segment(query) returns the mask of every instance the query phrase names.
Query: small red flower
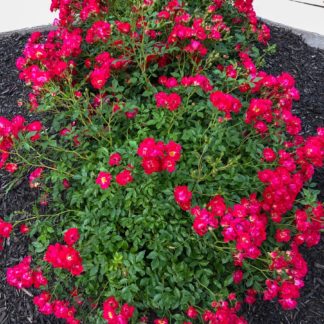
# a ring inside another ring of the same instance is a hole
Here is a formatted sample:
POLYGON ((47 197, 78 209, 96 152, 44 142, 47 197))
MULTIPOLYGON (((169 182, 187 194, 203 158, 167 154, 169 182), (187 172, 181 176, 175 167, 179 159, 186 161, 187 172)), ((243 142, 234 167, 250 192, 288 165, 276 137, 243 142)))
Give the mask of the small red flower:
POLYGON ((29 228, 26 224, 22 224, 20 227, 20 233, 25 234, 29 232, 29 228))
POLYGON ((129 183, 133 181, 133 179, 131 171, 127 170, 125 170, 117 174, 116 179, 117 184, 121 186, 125 186, 129 183))
POLYGON ((130 305, 126 303, 122 305, 120 313, 124 318, 129 319, 132 317, 135 310, 135 307, 130 305))
POLYGON ((193 319, 197 317, 198 316, 198 312, 197 311, 193 306, 189 306, 186 312, 186 313, 188 317, 193 319))
POLYGON ((55 268, 59 268, 68 270, 73 276, 78 276, 83 272, 82 259, 78 251, 73 248, 73 247, 57 243, 54 245, 49 245, 47 250, 44 256, 44 261, 50 263, 55 268))
POLYGON ((263 151, 263 159, 268 162, 272 162, 276 160, 276 154, 273 149, 269 148, 265 148, 263 151))
POLYGON ((5 170, 9 172, 9 173, 13 173, 17 171, 18 167, 19 166, 15 163, 7 163, 5 166, 5 170))
POLYGON ((43 127, 41 122, 39 121, 35 121, 33 122, 28 125, 27 124, 26 130, 29 132, 40 132, 42 130, 42 126, 43 127))
POLYGON ((131 26, 130 24, 126 22, 116 21, 115 22, 116 26, 119 32, 120 32, 124 34, 128 34, 130 32, 131 26))
POLYGON ((36 188, 40 186, 40 183, 38 181, 42 174, 44 169, 42 168, 36 168, 29 176, 29 182, 30 188, 36 188))
POLYGON ((1 237, 7 238, 9 237, 11 233, 13 228, 12 224, 4 221, 0 218, 0 237, 3 236, 1 237))
POLYGON ((33 281, 34 287, 38 289, 39 288, 42 286, 46 286, 48 282, 47 278, 43 275, 42 271, 33 271, 33 281))
POLYGON ((165 148, 167 155, 171 158, 176 162, 180 160, 181 156, 181 152, 182 148, 181 145, 173 141, 171 141, 167 144, 166 144, 164 148, 165 148))
POLYGON ((105 190, 109 188, 110 184, 111 184, 112 176, 109 172, 105 172, 101 171, 101 173, 100 171, 96 180, 96 184, 98 184, 99 185, 101 189, 105 190))
POLYGON ((141 164, 143 168, 145 173, 149 175, 150 174, 161 171, 161 164, 158 158, 143 158, 142 163, 143 164, 141 164))
POLYGON ((180 96, 176 93, 174 93, 168 94, 164 92, 160 92, 156 94, 155 95, 156 104, 158 108, 160 107, 165 108, 171 111, 174 111, 178 109, 181 104, 182 100, 180 96))
POLYGON ((120 165, 122 158, 120 154, 118 153, 114 153, 110 155, 109 161, 109 165, 112 166, 116 166, 120 165))
POLYGON ((77 242, 79 240, 80 236, 79 232, 77 228, 71 228, 67 230, 64 235, 64 240, 67 245, 71 246, 77 242))
POLYGON ((175 200, 180 207, 184 210, 189 210, 190 208, 192 196, 192 192, 189 190, 188 186, 176 186, 174 190, 174 196, 175 200))
POLYGON ((63 179, 62 183, 65 189, 67 189, 71 187, 71 186, 70 182, 66 179, 63 179))
POLYGON ((275 234, 275 238, 277 242, 284 242, 286 243, 290 241, 291 237, 291 233, 289 229, 277 229, 275 234))
POLYGON ((214 107, 218 109, 220 111, 225 112, 225 117, 229 119, 231 118, 231 112, 238 113, 239 113, 240 110, 242 106, 241 102, 236 98, 230 95, 231 94, 224 93, 220 91, 216 91, 210 94, 210 100, 214 107))
POLYGON ((243 277, 243 271, 241 270, 236 270, 233 274, 233 281, 235 284, 239 284, 242 281, 243 277))
POLYGON ((171 173, 175 171, 176 169, 176 161, 173 159, 169 157, 167 157, 162 160, 162 169, 167 171, 171 173))

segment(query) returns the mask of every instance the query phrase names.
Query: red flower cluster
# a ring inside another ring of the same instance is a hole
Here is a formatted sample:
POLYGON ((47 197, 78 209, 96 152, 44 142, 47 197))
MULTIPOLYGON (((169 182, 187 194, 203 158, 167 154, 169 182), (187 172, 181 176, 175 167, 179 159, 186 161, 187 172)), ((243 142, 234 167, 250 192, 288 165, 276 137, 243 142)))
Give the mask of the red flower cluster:
POLYGON ((256 130, 260 132, 261 133, 268 131, 268 127, 265 122, 269 122, 268 123, 272 122, 273 118, 272 111, 272 101, 268 99, 252 99, 248 108, 246 115, 245 122, 249 124, 253 123, 256 130))
POLYGON ((16 164, 11 163, 5 164, 11 154, 9 153, 13 146, 13 139, 15 138, 17 139, 20 133, 28 133, 31 135, 30 140, 35 141, 40 138, 40 132, 43 127, 40 121, 35 121, 29 124, 25 125, 25 118, 17 114, 11 121, 4 117, 0 116, 0 169, 4 167, 8 172, 12 173, 16 171, 18 167, 16 164))
POLYGON ((192 86, 196 86, 200 87, 203 91, 208 92, 210 92, 213 88, 211 84, 211 82, 207 77, 203 75, 198 74, 194 76, 186 76, 181 79, 181 85, 185 86, 186 87, 192 86))
POLYGON ((263 293, 264 300, 271 300, 277 297, 279 298, 279 302, 284 309, 294 309, 297 305, 296 299, 299 297, 299 291, 304 285, 303 279, 307 273, 307 264, 300 253, 299 253, 296 245, 292 244, 292 248, 291 251, 282 252, 278 251, 273 251, 270 255, 272 259, 272 263, 270 264, 269 269, 277 274, 277 278, 274 280, 266 280, 266 287, 267 287, 263 293), (289 279, 283 279, 288 276, 289 279))
POLYGON ((204 321, 210 323, 228 323, 243 324, 247 324, 247 321, 242 317, 237 316, 236 314, 240 307, 240 305, 238 302, 234 307, 230 307, 229 303, 226 301, 222 301, 224 302, 215 303, 215 312, 209 311, 211 310, 206 310, 202 315, 203 322, 204 321))
POLYGON ((27 83, 32 84, 35 91, 31 95, 31 104, 35 107, 33 103, 36 99, 37 91, 50 81, 53 80, 62 78, 69 67, 74 67, 74 60, 67 61, 66 58, 71 56, 76 57, 81 53, 82 31, 76 28, 71 31, 67 29, 64 28, 56 30, 50 31, 44 44, 40 43, 43 35, 39 32, 33 33, 30 37, 25 48, 23 57, 18 58, 16 65, 19 70, 21 71, 19 77, 27 83))
POLYGON ((260 248, 261 245, 266 238, 266 233, 267 219, 266 215, 261 213, 261 204, 256 200, 256 195, 252 194, 249 199, 244 198, 241 200, 241 204, 234 205, 233 208, 229 208, 226 214, 221 219, 220 223, 223 228, 222 234, 225 242, 236 240, 236 248, 238 252, 235 256, 235 265, 241 266, 243 258, 248 258, 255 259, 259 257, 261 253, 260 248))
POLYGON ((196 233, 201 236, 205 235, 207 232, 209 228, 214 228, 214 229, 218 227, 218 220, 211 212, 204 208, 202 210, 198 205, 190 210, 191 215, 194 216, 193 228, 196 233))
POLYGON ((54 268, 59 268, 68 270, 73 276, 78 276, 83 272, 82 259, 78 251, 74 249, 71 245, 75 244, 79 238, 79 234, 77 228, 70 228, 64 235, 64 240, 69 245, 62 245, 58 243, 53 245, 49 245, 47 250, 44 256, 44 261, 51 263, 54 268))
MULTIPOLYGON (((225 203, 224 198, 218 195, 208 202, 206 208, 201 208, 197 206, 191 209, 190 212, 194 217, 193 228, 196 233, 201 236, 205 235, 209 229, 217 229, 220 223, 222 229, 222 234, 224 238, 224 242, 236 241, 237 254, 235 256, 235 266, 242 266, 242 262, 244 258, 255 259, 261 255, 260 247, 266 238, 266 233, 267 219, 266 215, 262 213, 262 204, 256 198, 256 194, 251 194, 249 198, 242 198, 240 204, 236 204, 232 208, 228 208, 225 203)), ((192 194, 186 186, 180 186, 175 188, 174 194, 177 204, 184 210, 189 210, 191 205, 192 194)))
POLYGON ((23 259, 20 263, 12 267, 7 269, 6 278, 8 284, 15 287, 19 289, 22 288, 31 288, 33 284, 35 288, 39 288, 47 285, 47 280, 43 275, 41 270, 34 270, 30 268, 30 265, 32 260, 31 255, 23 259))
POLYGON ((97 64, 96 64, 94 69, 91 73, 89 78, 90 78, 91 85, 96 89, 102 89, 105 85, 110 76, 111 62, 112 64, 113 60, 108 52, 104 52, 96 56, 95 60, 97 64))
POLYGON ((236 98, 235 98, 229 94, 224 93, 221 91, 216 91, 210 94, 210 100, 215 108, 225 113, 225 117, 228 119, 231 119, 231 112, 238 113, 239 113, 240 110, 242 106, 241 102, 236 98))
POLYGON ((281 222, 282 216, 288 211, 292 208, 296 198, 303 186, 303 176, 299 173, 292 174, 287 168, 280 166, 274 170, 266 169, 257 173, 261 182, 268 184, 266 188, 264 189, 263 194, 262 209, 270 213, 271 219, 275 222, 281 222))
POLYGON ((305 142, 303 146, 299 147, 296 152, 300 162, 299 163, 303 165, 308 164, 307 162, 311 163, 315 166, 317 167, 321 167, 323 166, 324 156, 324 129, 319 127, 318 131, 318 135, 316 136, 308 137, 305 142))
MULTIPOLYGON (((191 27, 186 25, 191 21, 191 17, 188 13, 184 13, 181 15, 177 15, 174 20, 175 24, 173 28, 168 37, 168 43, 172 44, 176 43, 183 48, 183 50, 189 53, 194 54, 198 54, 203 57, 208 53, 208 49, 203 42, 209 39, 214 40, 220 40, 222 37, 222 33, 226 33, 230 30, 223 21, 223 17, 220 15, 215 15, 212 19, 213 25, 207 27, 203 25, 203 19, 199 18, 193 19, 191 27)), ((172 0, 165 9, 158 13, 158 18, 163 19, 171 19, 170 13, 174 11, 174 6, 171 10, 169 5, 173 2, 172 0)), ((210 7, 212 13, 215 10, 216 6, 214 7, 210 7)), ((179 4, 175 5, 179 7, 179 4)))
POLYGON ((295 218, 296 228, 298 232, 293 241, 298 245, 305 243, 309 248, 319 243, 321 234, 321 229, 323 229, 323 225, 322 220, 324 216, 324 209, 321 203, 318 203, 318 205, 312 208, 310 207, 303 210, 297 210, 295 213, 295 218))
MULTIPOLYGON (((200 87, 203 91, 208 92, 210 92, 213 88, 211 84, 211 81, 206 76, 199 74, 198 74, 194 76, 186 76, 181 79, 181 85, 185 87, 196 86, 200 87)), ((178 87, 179 85, 178 81, 175 77, 171 77, 169 78, 165 76, 160 76, 158 80, 159 83, 167 88, 171 88, 178 87)), ((164 100, 163 95, 159 95, 161 96, 161 101, 163 101, 164 100)))
POLYGON ((87 43, 92 44, 99 41, 106 42, 109 38, 111 34, 111 28, 110 24, 105 21, 97 21, 92 24, 92 25, 87 31, 87 33, 85 39, 87 43))
MULTIPOLYGON (((117 184, 121 186, 125 186, 129 183, 133 182, 134 178, 133 179, 132 172, 133 166, 131 165, 127 165, 127 168, 117 174, 115 178, 117 184)), ((108 189, 111 184, 112 176, 113 175, 109 172, 105 172, 101 171, 98 176, 96 182, 101 188, 102 189, 108 189)), ((109 158, 108 164, 112 167, 121 165, 122 160, 122 156, 118 153, 112 153, 109 158)))
POLYGON ((73 276, 78 276, 83 272, 82 259, 80 256, 79 252, 70 246, 64 245, 57 243, 54 245, 49 245, 44 257, 44 261, 49 262, 55 268, 59 268, 68 270, 73 276))
POLYGON ((255 26, 257 23, 257 19, 256 14, 253 8, 253 0, 235 0, 234 5, 240 13, 245 14, 249 20, 252 26, 255 26))
POLYGON ((180 160, 181 156, 181 145, 176 143, 173 140, 166 144, 160 141, 156 142, 154 138, 145 138, 140 144, 138 148, 137 153, 142 159, 142 166, 146 174, 151 174, 156 172, 160 172, 165 170, 171 173, 175 171, 176 167, 176 163, 180 160))
POLYGON ((223 216, 226 210, 226 206, 224 200, 221 196, 217 195, 207 204, 207 208, 201 208, 198 206, 194 207, 190 211, 191 205, 192 193, 187 186, 177 186, 174 190, 174 196, 175 200, 182 210, 189 210, 192 216, 194 216, 193 228, 196 233, 201 236, 205 235, 210 227, 214 229, 218 227, 218 221, 217 217, 223 216))
POLYGON ((283 73, 277 77, 271 75, 267 75, 264 71, 258 72, 256 71, 255 66, 252 67, 248 57, 244 53, 240 53, 241 58, 249 71, 252 79, 257 78, 254 86, 252 90, 253 93, 259 93, 266 99, 252 99, 248 109, 245 121, 249 124, 253 124, 254 128, 261 133, 267 132, 269 124, 279 127, 285 125, 287 133, 291 135, 297 135, 301 130, 301 123, 300 119, 291 113, 293 100, 299 100, 299 91, 294 87, 295 83, 294 77, 287 73, 283 73))
POLYGON ((160 92, 156 94, 155 95, 156 104, 158 108, 160 107, 165 108, 171 111, 174 111, 178 109, 181 104, 182 100, 180 96, 176 93, 174 93, 168 94, 164 92, 160 92))
POLYGON ((177 79, 173 77, 167 78, 169 77, 164 76, 160 76, 158 80, 159 83, 167 88, 171 88, 178 87, 179 85, 177 79))
POLYGON ((76 309, 70 305, 68 301, 60 300, 55 300, 51 301, 51 296, 49 292, 42 292, 41 294, 34 297, 33 301, 34 303, 42 314, 49 315, 53 314, 56 318, 61 319, 65 319, 68 324, 81 324, 80 320, 75 318, 76 309))
POLYGON ((120 306, 117 300, 112 296, 105 300, 103 306, 103 317, 107 322, 109 324, 127 324, 132 317, 135 309, 134 307, 125 303, 120 307, 120 306), (120 308, 118 315, 117 312, 119 308, 120 308))
POLYGON ((267 44, 271 37, 271 33, 269 27, 267 25, 263 24, 262 24, 261 28, 258 31, 258 40, 260 43, 267 44))

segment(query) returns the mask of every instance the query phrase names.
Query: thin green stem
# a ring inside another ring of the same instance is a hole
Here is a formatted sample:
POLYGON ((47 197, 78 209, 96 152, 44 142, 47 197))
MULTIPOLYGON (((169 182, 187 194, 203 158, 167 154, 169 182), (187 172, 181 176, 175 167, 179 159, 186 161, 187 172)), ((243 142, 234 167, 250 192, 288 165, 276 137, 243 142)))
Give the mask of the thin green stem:
POLYGON ((27 218, 19 220, 14 222, 13 227, 16 227, 18 224, 28 222, 37 219, 42 218, 53 217, 57 217, 65 214, 71 212, 77 212, 77 210, 68 210, 55 214, 41 214, 37 215, 27 218))

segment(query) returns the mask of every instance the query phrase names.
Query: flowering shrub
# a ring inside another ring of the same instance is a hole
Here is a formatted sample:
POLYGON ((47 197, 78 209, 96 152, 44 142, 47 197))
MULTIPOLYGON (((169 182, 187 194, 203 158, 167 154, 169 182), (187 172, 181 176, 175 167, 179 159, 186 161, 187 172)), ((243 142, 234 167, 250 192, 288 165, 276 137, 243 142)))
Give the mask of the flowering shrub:
POLYGON ((293 79, 287 72, 275 77, 260 70, 263 54, 272 51, 271 47, 258 50, 253 44, 258 41, 266 45, 270 35, 268 26, 258 24, 251 0, 206 0, 197 2, 139 0, 126 2, 124 16, 116 3, 97 0, 52 0, 51 9, 60 11, 57 29, 45 35, 33 33, 27 43, 22 57, 17 60, 20 77, 32 88, 27 106, 36 114, 41 114, 43 121, 29 124, 19 115, 10 121, 0 117, 1 167, 14 174, 18 169, 29 174, 30 187, 40 189, 40 203, 48 212, 17 220, 12 214, 0 221, 0 236, 7 239, 15 225, 22 225, 21 232, 30 234, 34 239, 31 248, 36 270, 32 270, 30 256, 7 271, 8 283, 16 287, 35 287, 43 289, 33 300, 40 312, 65 319, 69 323, 111 323, 146 322, 153 313, 157 316, 153 323, 246 323, 239 313, 243 301, 252 305, 259 292, 265 300, 277 299, 284 309, 295 308, 308 266, 299 252, 299 246, 305 243, 309 248, 319 242, 323 209, 311 182, 315 167, 323 166, 324 150, 324 129, 319 127, 317 136, 302 138, 300 119, 292 114, 292 102, 300 98, 293 79), (34 222, 29 231, 28 222, 34 222))

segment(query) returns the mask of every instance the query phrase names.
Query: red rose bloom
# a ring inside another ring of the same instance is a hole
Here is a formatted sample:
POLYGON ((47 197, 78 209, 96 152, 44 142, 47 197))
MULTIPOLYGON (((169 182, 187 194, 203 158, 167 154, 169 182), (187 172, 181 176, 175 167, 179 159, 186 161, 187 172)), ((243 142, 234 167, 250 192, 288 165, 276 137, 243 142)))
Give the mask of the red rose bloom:
POLYGON ((193 306, 189 306, 189 307, 186 312, 186 313, 188 317, 193 319, 197 317, 198 316, 198 312, 197 311, 193 306))
POLYGON ((124 34, 128 34, 130 32, 131 26, 130 24, 126 22, 116 21, 115 22, 116 26, 119 32, 120 32, 124 34))
POLYGON ((146 174, 150 174, 161 171, 161 164, 159 160, 160 159, 154 158, 145 158, 142 160, 142 164, 141 164, 146 174))
POLYGON ((110 155, 109 161, 109 165, 112 166, 116 166, 120 165, 122 158, 120 154, 118 153, 114 153, 110 155))
POLYGON ((269 148, 265 148, 263 151, 263 156, 264 160, 268 162, 272 162, 276 160, 276 154, 273 149, 269 148))
POLYGON ((7 238, 9 237, 11 233, 13 228, 12 224, 4 221, 0 218, 0 237, 3 236, 1 237, 7 238))
POLYGON ((71 246, 77 242, 79 240, 80 236, 79 232, 77 228, 71 228, 67 230, 64 235, 64 240, 67 245, 71 246))
POLYGON ((20 233, 25 234, 29 232, 29 228, 26 224, 22 224, 20 227, 20 233))
POLYGON ((165 145, 165 149, 168 156, 174 160, 176 162, 180 160, 181 156, 181 152, 182 148, 181 145, 173 141, 170 141, 169 143, 165 145))
POLYGON ((9 172, 10 173, 14 173, 16 170, 17 172, 18 166, 16 163, 7 163, 5 166, 5 170, 9 172))
POLYGON ((90 80, 92 85, 95 89, 99 89, 103 88, 110 75, 109 71, 108 71, 105 69, 95 69, 90 75, 90 80))
POLYGON ((111 28, 110 24, 104 21, 98 21, 94 23, 93 24, 88 30, 85 38, 86 42, 90 44, 100 41, 106 42, 110 36, 111 34, 111 28))
POLYGON ((39 184, 38 180, 41 176, 43 172, 43 168, 36 168, 29 176, 29 182, 30 188, 36 188, 40 186, 40 182, 39 184))
POLYGON ((277 229, 275 234, 275 238, 277 242, 286 242, 286 243, 290 241, 291 235, 291 234, 289 229, 277 229))
POLYGON ((188 186, 177 186, 174 190, 174 196, 175 200, 180 207, 181 208, 184 210, 189 210, 190 208, 192 196, 192 192, 190 190, 189 192, 188 186))
POLYGON ((181 104, 182 100, 180 96, 176 93, 174 93, 168 94, 164 92, 160 92, 156 94, 155 95, 156 104, 158 108, 160 107, 165 108, 171 111, 174 111, 178 109, 181 104))
POLYGON ((129 183, 133 181, 133 179, 131 171, 127 170, 125 170, 117 174, 116 179, 117 184, 121 186, 125 186, 129 183))
POLYGON ((236 270, 233 274, 233 281, 235 284, 239 284, 242 281, 243 277, 243 271, 241 270, 236 270))
POLYGON ((238 113, 239 112, 242 105, 240 101, 232 96, 228 94, 224 93, 220 91, 216 91, 210 94, 210 100, 214 107, 223 112, 225 112, 225 117, 227 118, 231 118, 230 112, 238 113))
POLYGON ((109 172, 105 172, 101 171, 101 173, 100 171, 96 180, 96 185, 97 183, 100 187, 100 188, 104 190, 109 188, 110 184, 111 184, 112 176, 109 172))

